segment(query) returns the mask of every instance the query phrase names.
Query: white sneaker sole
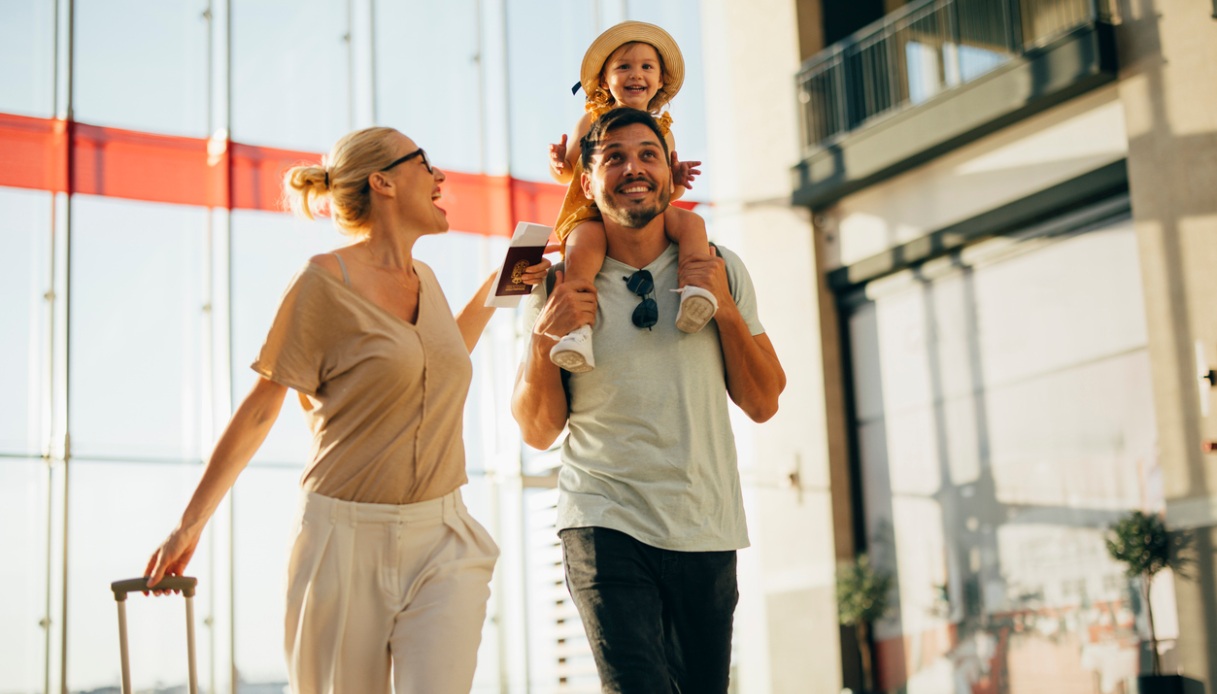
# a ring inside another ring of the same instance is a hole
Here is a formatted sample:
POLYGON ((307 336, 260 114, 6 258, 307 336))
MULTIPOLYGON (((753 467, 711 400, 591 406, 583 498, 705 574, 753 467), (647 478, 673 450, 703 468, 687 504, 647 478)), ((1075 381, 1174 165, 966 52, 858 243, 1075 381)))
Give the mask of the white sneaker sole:
POLYGON ((551 362, 563 369, 572 373, 585 373, 594 370, 594 364, 590 363, 581 353, 571 350, 565 350, 561 351, 551 351, 550 358, 551 362))
POLYGON ((715 315, 717 308, 711 301, 703 297, 694 295, 686 298, 680 304, 680 308, 676 320, 676 327, 681 331, 687 333, 695 333, 700 331, 715 315))

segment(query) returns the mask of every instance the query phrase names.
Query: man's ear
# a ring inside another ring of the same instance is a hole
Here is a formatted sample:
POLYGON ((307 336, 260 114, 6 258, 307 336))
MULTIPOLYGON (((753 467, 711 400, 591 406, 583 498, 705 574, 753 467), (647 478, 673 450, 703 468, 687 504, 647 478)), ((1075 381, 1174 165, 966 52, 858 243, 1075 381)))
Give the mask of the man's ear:
POLYGON ((590 200, 594 200, 591 188, 591 179, 590 174, 585 170, 581 175, 581 187, 585 197, 590 200))

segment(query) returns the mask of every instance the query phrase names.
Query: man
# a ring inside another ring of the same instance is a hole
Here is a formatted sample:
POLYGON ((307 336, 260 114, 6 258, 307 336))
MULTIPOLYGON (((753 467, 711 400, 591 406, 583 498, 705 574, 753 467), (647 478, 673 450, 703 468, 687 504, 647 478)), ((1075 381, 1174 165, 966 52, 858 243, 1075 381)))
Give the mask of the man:
POLYGON ((751 278, 735 254, 723 250, 724 259, 700 254, 687 260, 686 278, 715 294, 719 308, 712 325, 692 335, 678 331, 671 320, 678 308, 676 249, 664 235, 664 212, 673 190, 669 154, 658 126, 647 113, 620 107, 599 118, 582 141, 583 191, 597 203, 606 229, 607 257, 594 283, 563 282, 558 272, 549 301, 539 288, 529 300, 534 332, 516 380, 512 409, 527 444, 544 450, 568 427, 559 479, 558 527, 564 553, 567 584, 584 624, 605 692, 678 692, 702 694, 727 691, 733 613, 737 600, 736 551, 748 544, 727 396, 757 423, 775 414, 786 376, 758 319, 751 278), (565 374, 548 359, 555 337, 590 321, 594 326, 598 368, 583 374, 565 374))

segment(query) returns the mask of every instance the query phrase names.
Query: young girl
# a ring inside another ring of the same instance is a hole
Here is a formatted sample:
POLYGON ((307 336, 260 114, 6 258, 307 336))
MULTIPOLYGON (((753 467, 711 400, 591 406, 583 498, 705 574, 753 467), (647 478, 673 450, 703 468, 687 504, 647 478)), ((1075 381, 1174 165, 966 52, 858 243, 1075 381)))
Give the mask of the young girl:
MULTIPOLYGON (((629 20, 608 29, 595 40, 585 54, 581 69, 581 85, 586 94, 586 114, 578 121, 570 147, 566 135, 550 148, 550 169, 556 182, 570 184, 554 230, 563 245, 566 277, 593 281, 606 256, 606 237, 598 209, 584 196, 581 186, 580 141, 596 119, 613 108, 624 107, 648 111, 654 115, 675 96, 683 81, 683 59, 675 40, 659 26, 629 20)), ((681 262, 692 254, 710 254, 704 219, 693 213, 670 205, 664 213, 667 237, 678 245, 681 262)), ((560 339, 550 352, 551 361, 569 372, 580 373, 594 369, 590 324, 584 325, 560 339)), ((717 301, 710 291, 680 282, 681 306, 675 324, 683 332, 693 333, 705 326, 717 311, 717 301)), ((671 200, 678 199, 700 171, 698 161, 680 162, 676 155, 669 113, 657 117, 672 155, 673 181, 676 187, 671 200)))

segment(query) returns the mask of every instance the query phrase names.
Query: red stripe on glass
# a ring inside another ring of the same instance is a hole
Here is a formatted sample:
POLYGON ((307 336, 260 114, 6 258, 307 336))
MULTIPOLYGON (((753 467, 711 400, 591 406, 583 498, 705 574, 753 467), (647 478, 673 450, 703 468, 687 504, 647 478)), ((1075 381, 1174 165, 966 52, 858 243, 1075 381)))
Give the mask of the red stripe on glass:
MULTIPOLYGON (((281 210, 281 176, 292 164, 320 162, 320 154, 236 143, 228 140, 161 135, 67 121, 0 113, 0 186, 115 197, 134 200, 246 210, 281 210), (69 177, 69 153, 72 157, 69 177)), ((514 180, 508 177, 445 171, 447 176, 440 205, 447 211, 452 229, 491 236, 509 236, 518 221, 552 224, 566 189, 556 184, 514 180)))

